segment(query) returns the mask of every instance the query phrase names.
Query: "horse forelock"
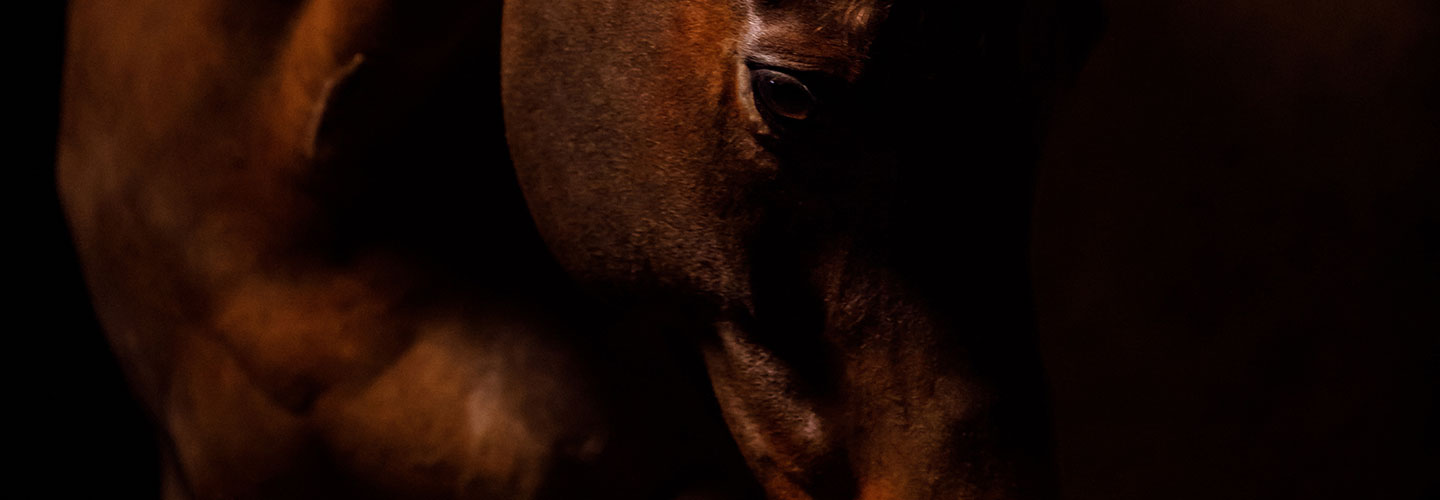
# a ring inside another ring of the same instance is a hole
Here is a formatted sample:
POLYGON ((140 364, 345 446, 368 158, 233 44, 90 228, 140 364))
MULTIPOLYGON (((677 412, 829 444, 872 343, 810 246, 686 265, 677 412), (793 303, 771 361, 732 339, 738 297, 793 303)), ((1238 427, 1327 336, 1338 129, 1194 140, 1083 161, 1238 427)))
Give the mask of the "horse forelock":
POLYGON ((847 0, 832 3, 831 18, 838 24, 853 33, 867 33, 883 19, 888 3, 877 0, 847 0))

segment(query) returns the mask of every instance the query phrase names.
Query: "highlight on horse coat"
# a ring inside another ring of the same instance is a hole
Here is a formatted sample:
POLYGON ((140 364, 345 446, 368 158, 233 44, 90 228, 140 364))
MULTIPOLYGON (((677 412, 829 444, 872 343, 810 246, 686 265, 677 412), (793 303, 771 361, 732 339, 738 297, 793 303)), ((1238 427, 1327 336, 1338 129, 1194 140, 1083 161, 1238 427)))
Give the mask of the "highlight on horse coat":
POLYGON ((148 0, 70 3, 58 169, 61 195, 99 316, 136 395, 156 425, 167 498, 933 498, 1028 499, 1056 497, 1048 411, 1035 344, 1027 258, 1032 171, 1047 114, 1079 65, 1099 23, 1094 5, 1076 1, 921 2, 906 0, 521 0, 474 2, 148 0))

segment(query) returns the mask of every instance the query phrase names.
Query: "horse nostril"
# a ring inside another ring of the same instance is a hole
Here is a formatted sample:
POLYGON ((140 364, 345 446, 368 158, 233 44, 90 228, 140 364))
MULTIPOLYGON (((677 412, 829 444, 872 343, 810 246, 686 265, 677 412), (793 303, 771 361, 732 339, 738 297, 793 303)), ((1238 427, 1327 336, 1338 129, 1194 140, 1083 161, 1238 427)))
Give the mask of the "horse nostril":
POLYGON ((807 86, 794 76, 778 71, 766 69, 757 69, 752 72, 753 86, 756 102, 764 107, 763 111, 791 120, 805 120, 816 106, 816 99, 807 86))

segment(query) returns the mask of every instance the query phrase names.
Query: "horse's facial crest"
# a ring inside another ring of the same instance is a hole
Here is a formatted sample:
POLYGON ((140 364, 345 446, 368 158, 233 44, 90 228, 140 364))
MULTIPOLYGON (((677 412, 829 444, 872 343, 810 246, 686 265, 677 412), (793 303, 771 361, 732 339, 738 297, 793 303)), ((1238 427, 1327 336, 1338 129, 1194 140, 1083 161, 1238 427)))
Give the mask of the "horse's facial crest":
POLYGON ((1022 124, 1013 111, 1015 80, 987 73, 1003 64, 981 65, 980 46, 1002 55, 1008 46, 995 34, 1014 33, 1018 7, 858 0, 742 0, 701 2, 673 0, 513 0, 506 3, 501 72, 507 131, 519 179, 541 234, 564 267, 583 280, 673 299, 692 317, 718 400, 740 448, 772 498, 1037 498, 1049 492, 1043 418, 1036 417, 1033 353, 1027 349, 1024 254, 1026 173, 1008 155, 1022 124))

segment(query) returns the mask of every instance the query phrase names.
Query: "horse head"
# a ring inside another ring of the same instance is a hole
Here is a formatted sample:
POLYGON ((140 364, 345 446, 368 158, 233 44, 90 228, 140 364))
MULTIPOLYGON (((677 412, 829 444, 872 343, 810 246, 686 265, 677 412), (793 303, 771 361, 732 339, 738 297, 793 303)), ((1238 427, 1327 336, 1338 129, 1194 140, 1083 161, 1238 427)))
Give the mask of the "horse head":
POLYGON ((775 498, 1039 498, 1053 495, 1044 389, 1033 344, 1027 266, 1031 169, 1038 127, 1054 87, 1074 65, 1070 54, 1081 39, 1053 23, 1081 7, 1040 2, 926 3, 902 0, 823 0, 641 1, 515 0, 506 3, 502 41, 502 87, 507 133, 518 176, 537 226, 558 261, 583 283, 625 291, 640 304, 679 313, 701 351, 727 424, 769 495, 775 498))

